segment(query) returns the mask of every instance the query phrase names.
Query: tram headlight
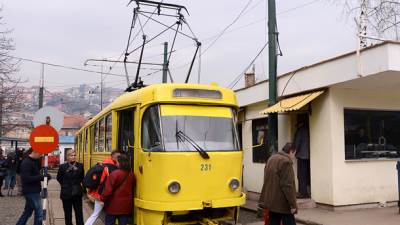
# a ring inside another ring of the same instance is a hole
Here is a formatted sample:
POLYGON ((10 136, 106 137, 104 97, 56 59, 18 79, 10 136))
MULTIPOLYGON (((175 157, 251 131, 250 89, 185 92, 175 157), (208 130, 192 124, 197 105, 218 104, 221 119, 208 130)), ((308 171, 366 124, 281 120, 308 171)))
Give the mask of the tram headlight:
POLYGON ((181 188, 180 184, 176 181, 171 182, 168 186, 168 190, 170 193, 175 194, 179 192, 181 188))
POLYGON ((239 180, 234 178, 234 179, 231 180, 229 184, 229 187, 232 189, 230 190, 235 190, 239 188, 240 184, 239 180))

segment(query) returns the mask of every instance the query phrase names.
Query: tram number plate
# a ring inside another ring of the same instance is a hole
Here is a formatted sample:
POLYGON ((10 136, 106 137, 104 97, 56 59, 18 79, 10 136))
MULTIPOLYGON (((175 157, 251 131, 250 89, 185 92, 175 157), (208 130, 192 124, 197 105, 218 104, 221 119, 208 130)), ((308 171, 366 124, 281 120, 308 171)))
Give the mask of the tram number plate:
POLYGON ((206 172, 207 171, 211 171, 211 164, 201 164, 200 166, 200 170, 206 172))

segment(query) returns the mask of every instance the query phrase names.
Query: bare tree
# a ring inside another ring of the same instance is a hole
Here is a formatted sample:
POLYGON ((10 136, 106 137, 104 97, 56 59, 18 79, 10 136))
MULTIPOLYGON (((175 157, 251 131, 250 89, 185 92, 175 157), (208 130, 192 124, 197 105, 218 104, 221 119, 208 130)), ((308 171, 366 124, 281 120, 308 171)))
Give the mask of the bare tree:
MULTIPOLYGON (((385 39, 400 40, 400 0, 341 0, 341 2, 344 2, 344 11, 346 15, 355 19, 358 26, 366 25, 366 31, 367 35, 379 37, 385 39), (366 21, 362 21, 363 16, 366 21), (361 23, 365 22, 365 24, 361 23)), ((337 3, 339 1, 334 1, 337 3)))
MULTIPOLYGON (((21 82, 20 78, 16 76, 17 70, 18 72, 19 61, 12 57, 11 52, 15 49, 13 41, 9 36, 12 30, 6 29, 0 29, 0 136, 1 136, 7 133, 11 130, 15 128, 18 124, 14 119, 15 113, 21 111, 24 103, 22 99, 23 95, 23 89, 18 86, 21 82)), ((5 25, 1 23, 4 18, 0 17, 0 27, 1 26, 5 25)))

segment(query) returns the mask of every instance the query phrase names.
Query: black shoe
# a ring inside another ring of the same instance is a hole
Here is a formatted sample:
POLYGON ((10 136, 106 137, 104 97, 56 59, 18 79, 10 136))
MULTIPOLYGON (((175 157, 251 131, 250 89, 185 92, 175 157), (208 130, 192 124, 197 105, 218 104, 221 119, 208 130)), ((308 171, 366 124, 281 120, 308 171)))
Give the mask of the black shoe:
POLYGON ((307 199, 311 197, 309 195, 305 195, 300 193, 298 195, 297 193, 297 197, 296 195, 297 199, 307 199))
POLYGON ((0 197, 4 197, 5 196, 1 193, 0 192, 0 197))

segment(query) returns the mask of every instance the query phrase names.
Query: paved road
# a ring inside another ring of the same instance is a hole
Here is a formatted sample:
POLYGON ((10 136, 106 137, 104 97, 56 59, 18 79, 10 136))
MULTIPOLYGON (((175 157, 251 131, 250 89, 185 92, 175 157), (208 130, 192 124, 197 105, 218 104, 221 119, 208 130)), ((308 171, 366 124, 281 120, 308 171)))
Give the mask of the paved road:
MULTIPOLYGON (((0 197, 0 225, 11 225, 15 224, 17 220, 22 213, 25 202, 24 198, 21 196, 6 196, 4 197, 0 197)), ((32 225, 33 223, 33 215, 29 221, 28 221, 27 225, 32 225)), ((4 189, 2 193, 5 193, 4 189)))

